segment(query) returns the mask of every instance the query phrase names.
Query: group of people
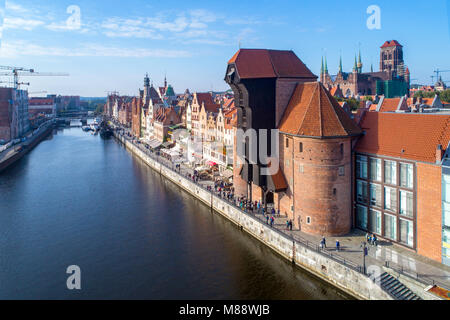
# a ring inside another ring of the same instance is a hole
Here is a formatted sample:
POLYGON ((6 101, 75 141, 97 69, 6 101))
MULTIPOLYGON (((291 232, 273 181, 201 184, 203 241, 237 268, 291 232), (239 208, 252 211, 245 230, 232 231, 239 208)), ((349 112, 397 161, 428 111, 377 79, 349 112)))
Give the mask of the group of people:
POLYGON ((371 234, 367 233, 366 236, 366 240, 368 244, 376 246, 378 242, 377 242, 378 240, 375 234, 371 234))
MULTIPOLYGON (((326 238, 323 236, 320 242, 320 247, 321 249, 325 249, 326 247, 326 238)), ((341 247, 340 245, 340 241, 337 239, 335 244, 336 248, 336 251, 340 251, 341 247)))
POLYGON ((292 231, 293 229, 293 224, 292 220, 288 220, 287 222, 286 220, 286 230, 288 230, 292 231))

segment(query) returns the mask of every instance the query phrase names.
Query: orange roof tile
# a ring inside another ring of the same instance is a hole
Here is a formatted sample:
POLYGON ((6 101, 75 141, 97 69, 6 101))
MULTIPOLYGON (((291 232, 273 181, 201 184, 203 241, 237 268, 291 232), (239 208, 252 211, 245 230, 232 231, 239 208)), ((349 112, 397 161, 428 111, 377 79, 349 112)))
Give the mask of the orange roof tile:
POLYGON ((240 78, 242 79, 259 78, 273 78, 277 77, 298 78, 309 78, 312 80, 318 79, 295 54, 293 51, 270 50, 264 49, 240 49, 230 60, 228 64, 235 64, 240 78))
POLYGON ((322 138, 329 137, 347 136, 358 135, 361 131, 346 113, 339 104, 330 94, 320 82, 311 82, 307 83, 299 83, 296 88, 287 108, 280 123, 280 131, 289 134, 322 138))
POLYGON ((401 98, 385 98, 383 101, 383 102, 379 111, 382 112, 395 112, 397 109, 399 105, 401 98))
POLYGON ((450 140, 450 115, 397 113, 386 113, 370 112, 365 114, 361 122, 361 128, 365 131, 365 135, 359 139, 356 145, 356 151, 389 156, 427 162, 435 162, 436 156, 436 149, 438 144, 442 145, 443 150, 446 149, 450 140))

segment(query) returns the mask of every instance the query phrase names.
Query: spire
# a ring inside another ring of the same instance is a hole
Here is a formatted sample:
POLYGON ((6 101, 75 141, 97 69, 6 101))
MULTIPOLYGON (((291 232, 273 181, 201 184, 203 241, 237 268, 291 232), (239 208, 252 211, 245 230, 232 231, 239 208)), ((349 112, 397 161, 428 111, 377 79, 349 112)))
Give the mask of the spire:
POLYGON ((340 57, 339 69, 339 73, 342 73, 343 70, 342 65, 342 54, 340 57))
POLYGON ((324 71, 324 60, 322 55, 321 69, 321 75, 323 75, 324 71))
POLYGON ((353 72, 357 72, 357 58, 355 53, 355 60, 353 70, 353 72))
POLYGON ((373 73, 374 72, 373 69, 373 62, 371 65, 371 72, 373 73))
POLYGON ((358 73, 362 73, 362 68, 363 66, 361 56, 361 51, 359 48, 359 54, 357 67, 358 71, 358 73))
POLYGON ((324 69, 326 75, 327 74, 328 74, 327 59, 325 55, 325 71, 324 69))

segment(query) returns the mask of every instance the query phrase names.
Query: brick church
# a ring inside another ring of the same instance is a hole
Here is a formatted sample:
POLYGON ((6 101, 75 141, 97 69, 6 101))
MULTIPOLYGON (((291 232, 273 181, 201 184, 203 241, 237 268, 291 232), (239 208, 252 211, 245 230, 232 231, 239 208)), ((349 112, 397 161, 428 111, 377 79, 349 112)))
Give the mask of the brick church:
POLYGON ((340 89, 345 97, 353 97, 363 95, 383 95, 389 98, 401 96, 409 93, 410 79, 410 70, 405 66, 403 54, 403 46, 397 40, 387 41, 381 46, 380 55, 380 71, 376 72, 373 71, 373 65, 370 72, 366 73, 362 73, 363 65, 360 52, 357 60, 355 55, 355 62, 351 73, 343 72, 342 57, 340 61, 337 75, 330 75, 328 70, 327 61, 322 59, 320 82, 329 90, 336 88, 340 89))

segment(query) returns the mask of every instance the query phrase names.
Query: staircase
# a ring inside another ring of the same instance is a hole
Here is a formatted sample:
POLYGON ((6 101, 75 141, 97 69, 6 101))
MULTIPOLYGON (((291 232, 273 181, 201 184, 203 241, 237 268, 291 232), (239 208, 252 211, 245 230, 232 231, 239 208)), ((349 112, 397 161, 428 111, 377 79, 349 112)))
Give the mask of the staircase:
POLYGON ((374 280, 380 285, 382 289, 389 293, 395 300, 423 300, 415 294, 394 277, 388 273, 384 272, 381 276, 374 280))

